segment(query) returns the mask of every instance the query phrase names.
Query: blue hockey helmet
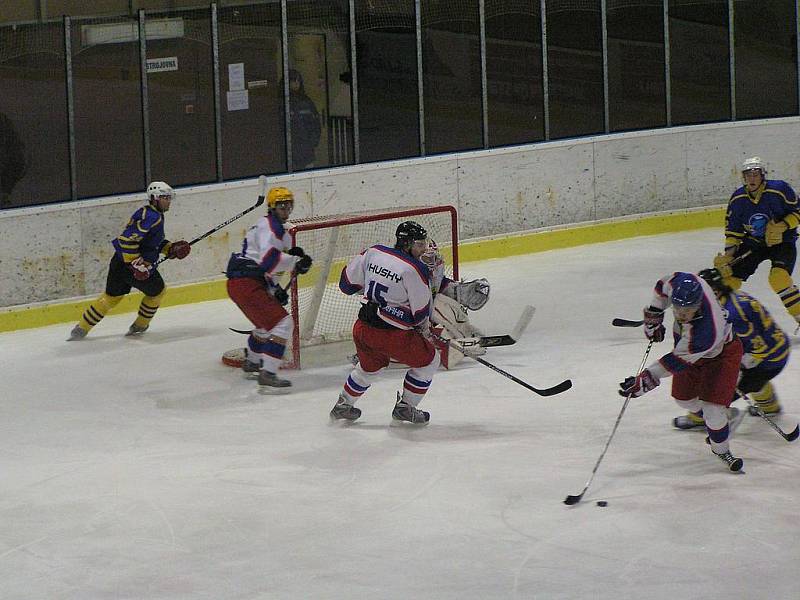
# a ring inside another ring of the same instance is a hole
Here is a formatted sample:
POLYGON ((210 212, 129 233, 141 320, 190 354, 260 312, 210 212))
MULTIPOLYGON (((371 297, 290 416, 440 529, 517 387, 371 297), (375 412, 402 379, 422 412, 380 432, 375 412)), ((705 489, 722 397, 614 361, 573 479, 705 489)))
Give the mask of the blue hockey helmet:
POLYGON ((674 306, 683 307, 695 307, 700 305, 703 297, 703 291, 701 283, 696 276, 686 273, 679 273, 673 281, 673 287, 671 295, 671 302, 674 306))

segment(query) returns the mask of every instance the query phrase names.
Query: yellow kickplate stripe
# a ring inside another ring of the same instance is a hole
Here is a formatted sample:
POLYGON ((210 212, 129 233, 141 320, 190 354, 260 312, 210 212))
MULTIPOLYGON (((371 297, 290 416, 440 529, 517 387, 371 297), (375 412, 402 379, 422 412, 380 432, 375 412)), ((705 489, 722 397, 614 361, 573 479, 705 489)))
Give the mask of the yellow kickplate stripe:
MULTIPOLYGON (((636 219, 608 221, 560 229, 497 237, 459 245, 459 262, 464 263, 506 257, 635 237, 708 228, 718 228, 722 246, 725 208, 716 208, 707 210, 644 217, 636 219)), ((22 307, 0 308, 0 332, 39 327, 60 323, 77 322, 96 296, 78 301, 26 305, 22 307)), ((160 306, 165 307, 227 298, 225 279, 213 281, 169 287, 160 306)), ((142 296, 139 292, 125 297, 109 314, 134 313, 138 311, 142 296)), ((329 277, 330 282, 338 282, 341 267, 333 267, 329 277)), ((300 277, 299 282, 304 286, 303 280, 308 278, 300 277)))

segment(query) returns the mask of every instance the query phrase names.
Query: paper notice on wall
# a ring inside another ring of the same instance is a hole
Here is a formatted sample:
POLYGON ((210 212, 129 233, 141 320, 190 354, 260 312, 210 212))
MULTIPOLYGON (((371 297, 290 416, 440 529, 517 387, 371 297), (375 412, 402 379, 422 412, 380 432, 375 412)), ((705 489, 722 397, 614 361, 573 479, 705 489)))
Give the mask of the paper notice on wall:
POLYGON ((146 73, 152 73, 170 71, 174 71, 178 70, 178 57, 166 57, 162 58, 146 59, 146 73))
POLYGON ((227 101, 228 111, 246 110, 249 109, 249 90, 238 90, 236 91, 227 91, 227 101))
POLYGON ((229 89, 233 91, 245 90, 244 69, 244 63, 232 63, 228 65, 229 75, 229 89))

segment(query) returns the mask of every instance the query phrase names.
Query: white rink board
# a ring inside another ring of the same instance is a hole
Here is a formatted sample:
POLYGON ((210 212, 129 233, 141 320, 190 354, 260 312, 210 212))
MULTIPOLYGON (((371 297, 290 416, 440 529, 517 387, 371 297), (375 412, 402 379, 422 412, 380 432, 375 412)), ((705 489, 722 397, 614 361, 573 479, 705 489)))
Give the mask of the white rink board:
MULTIPOLYGON (((296 193, 295 218, 363 209, 452 203, 458 209, 462 239, 517 232, 611 217, 722 204, 739 183, 738 164, 747 156, 760 153, 775 176, 797 185, 800 181, 799 143, 800 117, 686 127, 582 138, 506 148, 329 169, 271 178, 270 183, 290 186, 296 193)), ((0 307, 93 295, 102 290, 106 265, 112 251, 110 243, 144 199, 144 193, 127 196, 0 211, 0 307)), ((255 203, 257 179, 238 182, 181 189, 166 219, 169 239, 194 238, 255 203)), ((219 277, 229 254, 239 247, 244 230, 263 212, 259 210, 194 246, 190 260, 166 262, 162 270, 170 286, 219 277)))

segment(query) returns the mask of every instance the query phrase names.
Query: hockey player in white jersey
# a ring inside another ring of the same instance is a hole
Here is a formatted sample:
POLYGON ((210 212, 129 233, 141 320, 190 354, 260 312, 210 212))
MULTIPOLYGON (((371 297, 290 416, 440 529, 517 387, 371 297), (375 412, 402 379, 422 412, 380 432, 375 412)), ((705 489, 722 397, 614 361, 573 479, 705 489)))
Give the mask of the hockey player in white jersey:
POLYGON ((644 333, 651 342, 662 342, 666 332, 663 322, 665 309, 671 304, 674 315, 673 335, 674 349, 635 376, 628 377, 620 385, 620 396, 639 397, 658 386, 662 378, 673 375, 671 394, 680 407, 691 412, 703 411, 711 450, 733 471, 740 471, 744 462, 731 454, 729 447, 729 436, 734 426, 729 420, 728 406, 733 401, 743 349, 741 342, 733 335, 731 324, 708 283, 694 273, 676 272, 663 277, 656 283, 651 303, 644 311, 644 333))
POLYGON ((398 392, 392 415, 393 419, 423 425, 428 423, 430 414, 417 408, 427 392, 440 362, 439 353, 430 340, 430 314, 431 304, 430 271, 419 259, 428 248, 427 231, 414 221, 406 221, 397 226, 395 246, 374 245, 353 258, 342 271, 339 286, 342 292, 349 295, 362 293, 361 308, 353 329, 353 337, 357 352, 358 361, 346 381, 335 405, 330 412, 331 419, 357 420, 361 415, 361 410, 353 406, 370 387, 376 375, 394 360, 410 367, 405 375, 402 393, 398 392))
POLYGON ((249 337, 246 359, 241 367, 248 376, 257 376, 261 393, 278 393, 287 391, 292 382, 277 375, 288 341, 292 335, 293 321, 284 307, 288 300, 287 294, 276 282, 278 274, 293 270, 299 274, 307 273, 312 264, 312 259, 301 248, 291 245, 291 238, 286 225, 294 206, 294 197, 291 191, 283 187, 270 188, 267 199, 268 214, 258 220, 256 224, 248 230, 242 244, 242 250, 231 255, 226 271, 228 293, 231 298, 254 325, 249 337))

